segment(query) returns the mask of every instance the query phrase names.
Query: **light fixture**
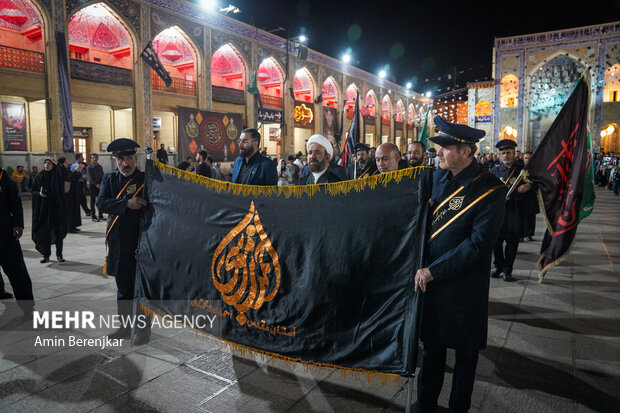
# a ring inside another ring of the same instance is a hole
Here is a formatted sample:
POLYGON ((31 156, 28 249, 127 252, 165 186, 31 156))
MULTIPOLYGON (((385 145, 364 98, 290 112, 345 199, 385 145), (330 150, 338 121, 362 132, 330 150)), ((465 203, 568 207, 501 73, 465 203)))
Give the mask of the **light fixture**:
POLYGON ((411 82, 407 82, 406 87, 407 89, 411 89, 412 85, 412 84, 411 82))
POLYGON ((600 133, 601 138, 602 137, 605 137, 607 134, 606 130, 602 130, 600 133))
POLYGON ((201 3, 202 7, 208 10, 211 10, 215 8, 217 2, 215 1, 217 0, 202 0, 201 3))
MULTIPOLYGON (((237 7, 231 4, 229 4, 229 6, 224 8, 220 8, 219 11, 225 14, 227 14, 231 12, 234 14, 241 12, 239 11, 241 10, 237 7)), ((213 1, 214 3, 216 2, 214 1, 213 1)))
POLYGON ((509 125, 506 129, 506 134, 508 135, 512 135, 513 132, 513 128, 510 126, 509 125))
POLYGON ((431 95, 431 91, 427 91, 425 95, 427 98, 430 98, 432 94, 431 95))
POLYGON ((513 129, 513 135, 516 139, 517 135, 517 130, 515 129, 513 129))
POLYGON ((299 38, 299 42, 302 43, 306 43, 307 39, 308 38, 304 35, 300 35, 299 38))
POLYGON ((351 59, 351 56, 348 54, 344 54, 342 57, 342 61, 347 64, 350 63, 351 59))
POLYGON ((380 78, 383 79, 386 77, 386 71, 384 70, 380 70, 378 75, 379 75, 380 78))
POLYGON ((614 128, 611 124, 606 130, 607 134, 609 135, 613 134, 614 130, 614 128))

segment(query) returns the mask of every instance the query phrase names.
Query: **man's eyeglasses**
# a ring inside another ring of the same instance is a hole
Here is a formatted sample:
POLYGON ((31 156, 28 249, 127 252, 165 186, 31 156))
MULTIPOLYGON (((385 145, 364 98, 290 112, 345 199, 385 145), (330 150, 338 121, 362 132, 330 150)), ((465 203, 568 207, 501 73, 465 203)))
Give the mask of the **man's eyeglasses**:
POLYGON ((251 139, 238 139, 238 143, 243 144, 250 142, 251 142, 251 139))

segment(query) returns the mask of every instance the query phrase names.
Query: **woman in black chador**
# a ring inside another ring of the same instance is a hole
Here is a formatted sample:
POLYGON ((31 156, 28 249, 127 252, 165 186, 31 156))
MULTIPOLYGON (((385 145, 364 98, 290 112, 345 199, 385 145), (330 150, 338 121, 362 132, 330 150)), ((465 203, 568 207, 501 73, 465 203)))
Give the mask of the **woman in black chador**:
POLYGON ((67 234, 67 226, 65 208, 65 186, 66 174, 62 167, 52 158, 47 158, 44 163, 44 170, 35 177, 32 187, 33 202, 32 237, 36 248, 43 256, 40 262, 47 263, 51 254, 51 245, 55 243, 58 262, 65 262, 62 255, 63 241, 67 234))

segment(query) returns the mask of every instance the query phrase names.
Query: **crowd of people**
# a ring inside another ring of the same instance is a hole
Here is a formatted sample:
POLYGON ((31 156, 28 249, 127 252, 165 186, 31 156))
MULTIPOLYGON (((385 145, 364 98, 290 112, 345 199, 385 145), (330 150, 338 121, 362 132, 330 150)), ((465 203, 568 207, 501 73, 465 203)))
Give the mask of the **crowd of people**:
POLYGON ((613 152, 608 152, 594 155, 594 167, 595 175, 594 173, 595 185, 602 187, 606 187, 611 190, 613 190, 614 195, 618 196, 620 192, 620 154, 613 152))

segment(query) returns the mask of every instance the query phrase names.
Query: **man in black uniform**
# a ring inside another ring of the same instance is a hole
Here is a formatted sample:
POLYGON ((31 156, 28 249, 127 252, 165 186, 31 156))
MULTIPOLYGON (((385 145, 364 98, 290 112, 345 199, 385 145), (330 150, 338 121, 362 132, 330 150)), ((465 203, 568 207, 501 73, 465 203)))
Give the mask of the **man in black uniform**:
POLYGON ((22 205, 17 184, 11 180, 8 174, 4 169, 0 168, 0 265, 10 281, 17 303, 26 317, 30 317, 33 311, 34 301, 31 280, 24 262, 23 255, 19 239, 23 235, 24 222, 22 205))
MULTIPOLYGON (((501 274, 503 281, 511 281, 512 277, 513 265, 517 254, 518 246, 522 231, 521 224, 522 221, 520 208, 524 208, 523 201, 527 192, 535 189, 533 185, 522 180, 506 201, 505 213, 501 232, 493 251, 494 259, 494 268, 491 272, 491 278, 498 278, 501 274)), ((523 168, 521 164, 516 161, 515 153, 516 143, 508 138, 497 142, 496 147, 499 151, 500 163, 491 169, 492 173, 505 183, 508 188, 511 188, 518 178, 523 168)))
POLYGON ((419 269, 415 275, 416 290, 421 289, 424 293, 422 331, 421 338, 424 344, 421 368, 418 378, 418 398, 412 409, 419 412, 434 411, 443 385, 447 348, 454 348, 456 359, 449 405, 450 411, 460 412, 469 410, 474 382, 479 350, 486 348, 488 317, 489 272, 492 248, 497 238, 503 215, 506 188, 501 181, 488 172, 483 171, 475 160, 476 144, 484 135, 484 131, 448 122, 436 115, 433 122, 441 128, 439 134, 429 139, 442 147, 437 152, 440 159, 440 170, 433 172, 432 219, 429 244, 428 267, 419 269))
POLYGON ((349 179, 354 179, 367 177, 377 173, 377 167, 375 162, 371 162, 369 158, 369 153, 370 149, 367 144, 362 143, 358 143, 354 145, 354 149, 356 156, 356 162, 355 162, 348 166, 347 172, 349 179))
MULTIPOLYGON (((109 214, 106 236, 106 241, 108 248, 108 255, 106 259, 106 273, 115 277, 117 286, 117 306, 119 315, 124 318, 131 316, 133 312, 134 286, 136 271, 136 252, 138 243, 140 221, 148 202, 141 197, 144 192, 144 173, 137 168, 137 161, 136 150, 139 146, 135 141, 124 138, 119 138, 110 143, 107 150, 113 153, 118 170, 104 176, 99 194, 97 198, 97 206, 100 211, 109 214)), ((144 328, 138 328, 133 339, 134 344, 139 345, 148 343, 150 336, 150 324, 144 328)), ((131 338, 131 327, 123 326, 109 335, 111 339, 131 338)))

